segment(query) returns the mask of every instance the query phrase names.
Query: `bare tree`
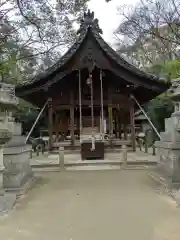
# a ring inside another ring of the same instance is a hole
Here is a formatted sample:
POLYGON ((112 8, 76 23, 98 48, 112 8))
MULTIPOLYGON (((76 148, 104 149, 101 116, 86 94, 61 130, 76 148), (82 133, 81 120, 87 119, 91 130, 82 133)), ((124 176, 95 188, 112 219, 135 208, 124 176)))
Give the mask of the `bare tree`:
POLYGON ((0 5, 0 20, 4 22, 7 21, 13 30, 8 32, 8 36, 5 34, 2 38, 8 38, 10 33, 14 38, 15 34, 21 37, 21 44, 24 48, 24 46, 29 47, 34 49, 33 53, 38 54, 43 54, 47 52, 51 53, 55 49, 59 50, 61 47, 68 46, 75 40, 76 36, 75 31, 73 27, 74 22, 78 21, 83 12, 86 8, 86 2, 89 0, 22 0, 1 0, 0 5))
POLYGON ((120 24, 116 32, 116 36, 125 36, 127 41, 126 47, 134 46, 133 47, 134 50, 140 49, 149 62, 154 63, 158 55, 159 60, 170 60, 174 58, 178 58, 178 49, 180 45, 180 23, 179 19, 180 13, 180 0, 141 0, 138 4, 134 6, 130 6, 124 5, 119 7, 118 11, 121 16, 123 16, 123 20, 120 24))
POLYGON ((0 0, 0 72, 4 74, 4 72, 7 73, 11 69, 13 64, 17 62, 18 66, 22 66, 25 67, 27 72, 35 66, 35 70, 38 71, 38 67, 39 65, 41 70, 53 64, 60 56, 63 50, 73 43, 76 38, 76 31, 73 24, 79 20, 87 6, 86 7, 87 0, 0 0))

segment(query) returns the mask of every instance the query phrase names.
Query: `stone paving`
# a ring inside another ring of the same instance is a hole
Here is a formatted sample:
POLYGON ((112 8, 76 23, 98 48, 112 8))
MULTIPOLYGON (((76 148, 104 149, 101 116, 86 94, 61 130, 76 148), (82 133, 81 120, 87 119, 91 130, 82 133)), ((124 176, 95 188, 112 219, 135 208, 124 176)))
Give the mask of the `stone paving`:
POLYGON ((7 216, 0 219, 0 239, 7 240, 60 240, 101 240, 117 239, 134 240, 180 240, 180 210, 171 198, 157 190, 157 185, 148 176, 146 170, 139 170, 135 171, 131 170, 119 171, 113 170, 111 171, 73 171, 50 173, 51 172, 42 173, 38 173, 38 182, 28 195, 23 198, 13 211, 7 216))

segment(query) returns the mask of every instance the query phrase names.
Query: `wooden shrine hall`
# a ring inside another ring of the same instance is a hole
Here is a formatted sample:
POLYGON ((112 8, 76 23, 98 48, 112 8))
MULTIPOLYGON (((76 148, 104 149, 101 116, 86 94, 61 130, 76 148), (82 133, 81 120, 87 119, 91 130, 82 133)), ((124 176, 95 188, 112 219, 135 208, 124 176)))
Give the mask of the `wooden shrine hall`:
POLYGON ((77 34, 77 40, 74 44, 58 62, 41 74, 37 76, 31 81, 17 86, 16 91, 17 96, 41 108, 45 108, 45 111, 48 115, 48 119, 49 145, 50 149, 59 146, 64 142, 68 142, 74 148, 79 144, 81 147, 82 158, 86 158, 88 154, 97 157, 103 158, 104 148, 125 144, 131 146, 134 151, 136 149, 135 136, 134 112, 136 107, 136 100, 140 105, 147 102, 168 89, 169 85, 164 81, 153 75, 148 74, 140 70, 120 56, 105 42, 101 36, 102 32, 96 19, 93 12, 88 11, 84 16, 77 34))

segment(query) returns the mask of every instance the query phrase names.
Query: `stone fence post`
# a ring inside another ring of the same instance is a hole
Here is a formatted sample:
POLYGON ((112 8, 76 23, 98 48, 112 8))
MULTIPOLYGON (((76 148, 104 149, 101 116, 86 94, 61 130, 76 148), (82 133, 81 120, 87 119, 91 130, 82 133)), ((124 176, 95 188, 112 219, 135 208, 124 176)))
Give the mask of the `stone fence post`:
POLYGON ((148 153, 148 145, 147 138, 145 138, 145 147, 144 145, 145 149, 145 153, 148 153))
POLYGON ((60 170, 65 170, 64 161, 64 147, 60 147, 59 150, 59 162, 60 170))
POLYGON ((128 146, 124 145, 122 147, 122 154, 123 168, 125 169, 127 166, 127 147, 128 146))
POLYGON ((0 145, 0 191, 3 187, 3 174, 5 167, 4 168, 3 157, 3 147, 4 146, 0 145))
POLYGON ((153 149, 152 155, 155 156, 156 154, 156 148, 154 144, 152 146, 152 151, 153 149))

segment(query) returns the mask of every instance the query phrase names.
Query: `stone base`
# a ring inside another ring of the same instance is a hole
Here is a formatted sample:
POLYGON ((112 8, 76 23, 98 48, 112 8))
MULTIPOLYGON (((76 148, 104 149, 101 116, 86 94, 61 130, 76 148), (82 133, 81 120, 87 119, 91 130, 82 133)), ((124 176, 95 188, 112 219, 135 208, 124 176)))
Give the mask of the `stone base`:
POLYGON ((158 158, 157 170, 158 174, 159 174, 170 183, 172 184, 170 185, 176 186, 174 185, 180 186, 180 146, 177 142, 175 143, 163 141, 159 141, 158 143, 157 141, 155 146, 156 146, 158 150, 159 160, 158 158), (178 144, 178 148, 177 149, 177 144, 178 144))
POLYGON ((180 206, 180 183, 174 183, 169 179, 165 179, 160 173, 156 172, 153 171, 148 174, 150 178, 154 180, 156 183, 160 185, 160 187, 159 189, 161 193, 168 194, 168 196, 172 197, 172 199, 176 202, 177 206, 180 206))
POLYGON ((151 178, 156 182, 164 187, 168 189, 179 189, 180 187, 180 183, 176 182, 174 182, 173 183, 172 178, 168 177, 170 178, 164 176, 164 174, 162 174, 156 170, 154 171, 153 171, 148 174, 150 178, 151 178))
POLYGON ((12 210, 16 202, 16 194, 12 193, 6 193, 0 192, 0 216, 1 216, 8 213, 11 209, 12 210))
POLYGON ((36 181, 36 178, 33 176, 29 178, 24 185, 21 185, 21 187, 4 188, 5 192, 8 193, 12 193, 16 194, 17 197, 21 196, 19 195, 24 195, 32 188, 36 181))
POLYGON ((13 188, 16 192, 23 188, 33 177, 33 173, 30 164, 30 153, 31 149, 29 146, 25 145, 26 146, 15 147, 11 147, 7 148, 7 146, 4 150, 4 167, 5 167, 3 175, 3 186, 6 191, 12 191, 13 188))

